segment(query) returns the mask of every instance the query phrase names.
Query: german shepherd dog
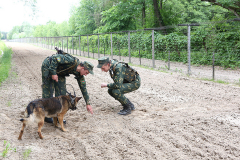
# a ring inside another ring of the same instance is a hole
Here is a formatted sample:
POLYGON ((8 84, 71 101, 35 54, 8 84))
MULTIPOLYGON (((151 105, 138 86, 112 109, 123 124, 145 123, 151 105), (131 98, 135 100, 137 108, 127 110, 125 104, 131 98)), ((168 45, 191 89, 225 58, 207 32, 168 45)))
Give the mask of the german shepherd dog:
POLYGON ((70 94, 71 95, 62 95, 57 97, 47 98, 38 99, 33 101, 29 103, 25 111, 24 116, 25 118, 19 120, 23 122, 23 124, 18 140, 21 140, 25 126, 32 120, 38 124, 38 134, 41 140, 43 137, 41 133, 41 130, 44 124, 44 121, 45 117, 51 118, 52 116, 55 127, 57 127, 57 120, 58 120, 61 126, 62 131, 68 131, 64 128, 63 123, 63 118, 69 109, 73 110, 77 110, 76 106, 78 102, 82 97, 77 97, 70 94))

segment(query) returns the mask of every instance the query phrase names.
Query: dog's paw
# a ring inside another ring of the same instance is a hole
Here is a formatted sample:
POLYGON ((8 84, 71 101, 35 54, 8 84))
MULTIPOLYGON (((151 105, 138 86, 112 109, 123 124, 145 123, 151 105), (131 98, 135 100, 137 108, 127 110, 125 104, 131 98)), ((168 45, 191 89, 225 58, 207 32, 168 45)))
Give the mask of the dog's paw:
POLYGON ((68 132, 68 130, 66 129, 62 129, 63 132, 68 132))

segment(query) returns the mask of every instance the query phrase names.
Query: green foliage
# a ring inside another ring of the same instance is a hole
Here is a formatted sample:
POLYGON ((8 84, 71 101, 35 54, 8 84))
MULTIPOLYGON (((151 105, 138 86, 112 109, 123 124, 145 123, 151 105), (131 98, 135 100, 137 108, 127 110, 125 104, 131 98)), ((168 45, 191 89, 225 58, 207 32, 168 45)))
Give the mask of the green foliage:
MULTIPOLYGON (((212 65, 213 52, 215 55, 215 64, 221 66, 228 68, 234 68, 239 67, 240 53, 240 39, 239 22, 229 22, 226 20, 235 18, 239 11, 239 0, 216 0, 220 5, 201 0, 165 0, 163 1, 158 1, 161 21, 170 28, 154 32, 155 52, 155 59, 167 61, 170 53, 170 60, 187 63, 187 32, 186 27, 176 27, 175 25, 186 23, 200 23, 202 26, 195 27, 191 27, 191 63, 199 65, 212 65), (237 9, 235 14, 228 8, 237 9)), ((89 35, 95 33, 117 32, 112 34, 113 46, 113 55, 128 56, 128 36, 127 32, 120 32, 117 31, 136 30, 141 30, 144 28, 151 28, 155 27, 155 12, 153 0, 134 0, 130 1, 124 0, 105 0, 101 1, 93 0, 81 0, 78 5, 72 8, 69 20, 58 24, 52 21, 49 22, 45 25, 41 25, 30 27, 27 23, 23 23, 22 26, 17 26, 8 34, 9 38, 17 38, 33 36, 40 37, 74 36, 68 38, 68 43, 65 37, 62 42, 62 38, 48 41, 44 40, 43 43, 58 46, 62 46, 76 49, 80 47, 81 51, 98 52, 98 35, 89 35), (78 35, 81 35, 81 43, 78 42, 78 35)), ((131 32, 130 40, 131 52, 131 56, 146 58, 152 58, 152 35, 151 31, 139 31, 137 32, 131 32)), ((100 53, 111 55, 111 34, 100 34, 99 39, 100 44, 99 49, 100 53)))
MULTIPOLYGON (((134 0, 130 1, 122 0, 105 0, 101 1, 93 0, 81 0, 78 6, 73 7, 70 13, 71 15, 68 22, 63 22, 60 24, 56 24, 55 22, 51 21, 44 25, 32 26, 25 22, 20 26, 16 26, 8 33, 8 39, 16 38, 29 37, 33 36, 36 37, 70 36, 75 35, 83 35, 95 33, 114 32, 119 31, 134 30, 154 27, 154 9, 152 0, 134 0), (145 17, 143 17, 143 13, 145 13, 145 17)), ((159 9, 163 23, 166 25, 175 25, 183 23, 197 23, 210 21, 214 19, 225 18, 232 15, 228 10, 218 6, 211 6, 210 3, 203 2, 200 0, 170 0, 166 1, 159 1, 159 9)), ((236 1, 232 2, 229 0, 224 0, 218 2, 230 7, 236 3, 236 1)), ((29 4, 35 5, 35 0, 30 0, 29 4)))
MULTIPOLYGON (((192 28, 191 35, 191 63, 198 65, 212 65, 213 61, 213 53, 215 53, 214 57, 215 61, 214 60, 215 65, 220 66, 227 68, 233 68, 240 67, 240 36, 239 25, 235 22, 234 29, 232 24, 219 25, 219 23, 210 23, 209 25, 205 25, 192 28)), ((158 31, 154 31, 154 42, 155 44, 154 48, 155 52, 154 58, 161 60, 168 61, 169 57, 171 61, 181 62, 186 63, 188 62, 187 41, 187 35, 183 32, 179 32, 178 27, 174 27, 166 31, 170 34, 164 34, 164 32, 158 31)), ((131 32, 130 36, 131 56, 134 57, 148 58, 152 58, 152 31, 140 31, 138 32, 131 32)), ((112 34, 112 38, 113 54, 120 56, 128 56, 129 53, 128 48, 128 32, 121 32, 112 34)), ((111 55, 111 34, 106 34, 102 35, 99 35, 100 46, 99 47, 100 53, 103 54, 111 55)), ((89 44, 90 52, 98 52, 98 35, 92 35, 88 36, 89 40, 89 44)), ((81 51, 88 52, 87 40, 87 36, 81 36, 81 51)))
POLYGON ((72 35, 70 34, 71 30, 69 26, 68 22, 65 21, 59 24, 57 24, 57 23, 53 21, 49 21, 46 25, 39 25, 34 27, 33 36, 36 37, 52 37, 63 36, 67 36, 72 35))
POLYGON ((1 82, 2 82, 8 77, 9 71, 11 67, 11 58, 12 50, 10 48, 6 47, 6 46, 1 40, 0 43, 0 48, 3 52, 5 54, 1 55, 0 60, 0 84, 1 86, 1 82))
POLYGON ((34 28, 35 27, 31 26, 28 22, 23 22, 21 26, 17 26, 13 27, 13 28, 8 34, 8 39, 14 39, 27 37, 31 37, 34 35, 32 35, 34 28))
POLYGON ((4 140, 4 145, 5 147, 2 153, 0 153, 0 157, 1 156, 4 158, 8 156, 6 155, 10 152, 8 151, 14 150, 12 151, 16 152, 16 148, 10 148, 10 143, 8 141, 4 140))
POLYGON ((136 28, 134 17, 134 15, 137 9, 140 8, 139 5, 135 4, 131 1, 128 1, 124 2, 120 2, 117 4, 113 6, 108 10, 102 12, 102 23, 104 24, 100 30, 100 32, 111 32, 118 31, 131 30, 135 30, 136 28))
POLYGON ((7 39, 7 32, 1 32, 0 30, 0 40, 3 39, 7 39))
POLYGON ((72 15, 70 19, 74 20, 76 28, 75 33, 79 35, 80 34, 89 34, 93 33, 93 32, 96 28, 96 23, 94 18, 96 9, 96 6, 93 0, 83 0, 80 2, 80 6, 76 8, 72 15))
POLYGON ((11 100, 7 102, 7 106, 10 107, 11 105, 11 100))
POLYGON ((237 17, 239 17, 240 15, 240 10, 239 8, 240 4, 239 0, 218 0, 214 1, 210 0, 204 0, 209 2, 213 5, 216 5, 226 9, 230 11, 228 12, 237 17))
POLYGON ((32 151, 31 149, 28 149, 24 151, 23 154, 23 159, 26 160, 27 160, 27 159, 32 151))

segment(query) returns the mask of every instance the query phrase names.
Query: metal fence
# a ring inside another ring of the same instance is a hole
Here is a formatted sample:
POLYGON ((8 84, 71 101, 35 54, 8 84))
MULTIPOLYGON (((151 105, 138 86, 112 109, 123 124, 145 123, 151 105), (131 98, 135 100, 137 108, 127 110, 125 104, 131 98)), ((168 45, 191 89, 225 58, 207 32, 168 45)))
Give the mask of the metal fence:
MULTIPOLYGON (((148 29, 133 31, 116 32, 100 34, 95 34, 72 36, 50 37, 34 37, 15 39, 14 42, 29 43, 45 48, 53 50, 55 46, 70 54, 94 58, 98 58, 104 56, 110 56, 110 58, 138 65, 164 70, 168 70, 185 73, 189 75, 194 75, 203 74, 205 78, 215 79, 215 64, 219 65, 223 65, 226 61, 235 65, 239 64, 240 56, 240 30, 239 19, 234 19, 223 22, 200 24, 183 24, 176 26, 170 26, 159 28, 148 29), (200 64, 212 65, 212 71, 208 73, 201 73, 200 68, 202 68, 200 64), (194 65, 194 69, 192 69, 193 63, 194 65)), ((219 77, 218 79, 227 79, 219 77)))

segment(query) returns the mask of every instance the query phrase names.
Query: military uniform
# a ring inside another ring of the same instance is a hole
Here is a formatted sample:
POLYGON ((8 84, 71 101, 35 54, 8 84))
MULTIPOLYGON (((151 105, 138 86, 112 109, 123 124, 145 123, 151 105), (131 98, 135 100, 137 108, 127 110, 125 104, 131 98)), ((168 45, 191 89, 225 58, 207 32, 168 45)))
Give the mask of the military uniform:
POLYGON ((130 102, 128 98, 126 98, 124 94, 127 93, 137 90, 140 87, 141 83, 141 79, 138 73, 126 63, 122 62, 117 62, 119 61, 113 60, 109 61, 109 58, 107 57, 103 57, 98 60, 99 64, 97 67, 100 68, 102 67, 104 63, 108 62, 110 63, 110 67, 109 71, 110 75, 114 82, 115 83, 111 83, 107 84, 108 89, 108 93, 114 98, 120 102, 123 106, 124 107, 122 111, 128 107, 131 107, 131 110, 135 109, 133 104, 130 102))
MULTIPOLYGON (((75 75, 75 79, 76 79, 80 88, 85 101, 87 105, 90 105, 88 92, 87 92, 85 79, 83 75, 80 75, 80 73, 76 71, 77 67, 80 63, 79 59, 68 54, 64 53, 65 54, 57 54, 53 55, 50 57, 48 57, 43 61, 41 71, 42 69, 42 83, 43 81, 42 90, 42 98, 48 98, 52 97, 54 89, 55 87, 55 97, 59 96, 60 95, 66 95, 66 78, 64 78, 70 74, 71 74, 75 75), (58 75, 58 82, 52 80, 52 75, 58 75)), ((84 61, 83 64, 86 69, 92 74, 93 65, 89 62, 84 61)))

